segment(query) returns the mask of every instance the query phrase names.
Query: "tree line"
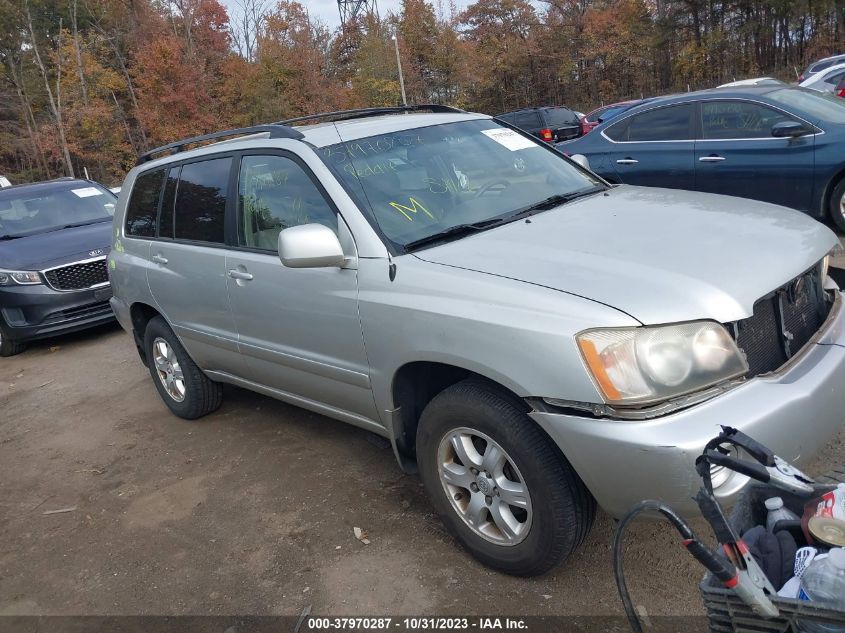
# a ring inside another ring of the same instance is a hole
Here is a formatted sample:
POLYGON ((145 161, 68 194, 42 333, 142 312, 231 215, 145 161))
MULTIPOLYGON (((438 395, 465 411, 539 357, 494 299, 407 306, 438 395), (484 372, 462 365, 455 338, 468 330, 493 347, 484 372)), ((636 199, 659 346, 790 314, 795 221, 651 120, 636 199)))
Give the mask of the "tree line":
POLYGON ((478 0, 460 11, 444 0, 403 0, 397 12, 365 16, 332 30, 308 14, 307 5, 291 0, 238 0, 241 8, 231 17, 217 0, 0 0, 0 173, 19 183, 66 175, 86 175, 107 184, 118 183, 142 151, 173 140, 220 129, 265 123, 322 111, 397 104, 400 93, 392 35, 398 38, 409 103, 443 103, 492 114, 530 105, 562 104, 583 111, 617 100, 711 87, 737 78, 772 75, 792 82, 810 60, 845 50, 845 2, 841 0, 548 0, 478 0))

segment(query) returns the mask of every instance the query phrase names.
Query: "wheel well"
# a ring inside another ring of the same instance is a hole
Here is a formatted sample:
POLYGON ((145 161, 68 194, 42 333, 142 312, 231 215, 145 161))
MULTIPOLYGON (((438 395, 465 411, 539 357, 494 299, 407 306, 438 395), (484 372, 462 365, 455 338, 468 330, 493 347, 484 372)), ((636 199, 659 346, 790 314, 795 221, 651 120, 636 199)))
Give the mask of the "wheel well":
POLYGON ((158 311, 147 304, 141 303, 134 303, 130 309, 130 315, 133 327, 133 334, 137 350, 144 365, 147 365, 147 360, 143 345, 144 334, 147 326, 150 320, 159 315, 158 311))
POLYGON ((399 408, 399 414, 394 422, 394 432, 398 451, 404 468, 416 469, 416 432, 422 411, 435 396, 447 388, 467 378, 475 378, 488 384, 493 388, 526 407, 524 400, 502 385, 475 372, 452 365, 434 362, 419 361, 406 364, 399 369, 394 376, 392 392, 394 408, 399 408))
POLYGON ((830 204, 833 191, 845 176, 845 168, 831 178, 829 181, 822 197, 822 219, 830 219, 830 204))

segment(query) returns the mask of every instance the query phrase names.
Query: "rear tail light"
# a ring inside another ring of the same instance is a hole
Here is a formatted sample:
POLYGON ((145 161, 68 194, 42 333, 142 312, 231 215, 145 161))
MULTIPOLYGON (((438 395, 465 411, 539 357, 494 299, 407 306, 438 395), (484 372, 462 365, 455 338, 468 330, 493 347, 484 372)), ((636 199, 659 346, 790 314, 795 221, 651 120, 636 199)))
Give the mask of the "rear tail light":
POLYGON ((839 90, 837 94, 838 97, 845 98, 845 88, 843 88, 839 90))
POLYGON ((799 83, 803 82, 805 78, 803 74, 799 76, 798 81, 799 83))
POLYGON ((551 129, 548 128, 540 130, 540 138, 547 142, 552 142, 554 138, 553 134, 551 129))
POLYGON ((591 129, 591 127, 587 121, 586 118, 583 118, 580 123, 581 129, 581 134, 582 136, 587 134, 591 129))

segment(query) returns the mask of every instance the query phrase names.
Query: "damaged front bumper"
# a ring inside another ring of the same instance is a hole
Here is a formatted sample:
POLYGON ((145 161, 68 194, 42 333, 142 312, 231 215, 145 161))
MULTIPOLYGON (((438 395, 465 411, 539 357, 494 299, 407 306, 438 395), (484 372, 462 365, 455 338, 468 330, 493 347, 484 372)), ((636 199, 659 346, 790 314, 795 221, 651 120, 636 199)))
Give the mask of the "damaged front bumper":
MULTIPOLYGON (((636 422, 589 418, 536 410, 530 413, 558 445, 603 509, 616 518, 621 517, 636 503, 645 499, 655 499, 668 503, 685 516, 695 514, 698 508, 691 498, 701 485, 693 464, 707 441, 719 434, 721 424, 737 428, 768 447, 781 457, 796 464, 805 463, 819 452, 845 423, 845 322, 842 293, 837 293, 835 304, 819 336, 778 372, 755 378, 703 403, 662 417, 636 422)), ((716 480, 715 495, 728 505, 749 479, 737 473, 722 472, 716 480)))

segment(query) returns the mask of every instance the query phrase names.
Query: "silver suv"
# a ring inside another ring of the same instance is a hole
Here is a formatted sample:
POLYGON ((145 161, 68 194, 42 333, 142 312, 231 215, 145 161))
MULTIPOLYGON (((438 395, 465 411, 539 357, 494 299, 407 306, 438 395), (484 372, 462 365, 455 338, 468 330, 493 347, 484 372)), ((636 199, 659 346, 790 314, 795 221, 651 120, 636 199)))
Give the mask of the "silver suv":
MULTIPOLYGON (((119 199, 109 262, 115 315, 134 339, 165 405, 180 418, 197 419, 221 406, 221 382, 237 385, 356 425, 389 439, 402 469, 419 473, 444 524, 469 551, 487 565, 517 575, 539 575, 562 561, 584 540, 599 505, 616 518, 643 498, 659 498, 691 513, 696 481, 694 459, 723 423, 743 430, 789 461, 805 461, 826 444, 845 419, 845 327, 841 293, 827 275, 827 256, 838 241, 827 228, 806 216, 771 204, 702 193, 628 186, 613 187, 557 150, 493 118, 442 107, 337 112, 316 124, 263 126, 192 138, 152 151, 128 175, 119 199), (229 138, 188 152, 185 145, 229 138)), ((714 471, 716 494, 728 502, 748 481, 742 474, 714 471)))

